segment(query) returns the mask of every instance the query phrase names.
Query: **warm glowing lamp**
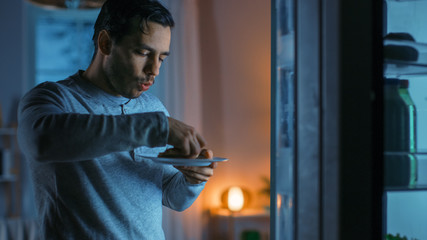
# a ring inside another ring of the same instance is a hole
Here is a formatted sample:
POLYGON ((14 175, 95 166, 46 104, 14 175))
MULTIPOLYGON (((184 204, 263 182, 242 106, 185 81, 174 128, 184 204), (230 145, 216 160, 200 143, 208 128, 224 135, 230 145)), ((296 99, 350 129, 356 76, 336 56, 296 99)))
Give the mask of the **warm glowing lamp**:
POLYGON ((241 211, 244 205, 244 199, 243 190, 239 187, 231 187, 228 191, 228 197, 227 201, 228 205, 228 209, 233 212, 236 212, 241 211))
POLYGON ((228 209, 229 211, 234 212, 239 212, 248 205, 249 200, 249 195, 248 191, 237 186, 232 186, 224 191, 221 197, 223 207, 228 209))

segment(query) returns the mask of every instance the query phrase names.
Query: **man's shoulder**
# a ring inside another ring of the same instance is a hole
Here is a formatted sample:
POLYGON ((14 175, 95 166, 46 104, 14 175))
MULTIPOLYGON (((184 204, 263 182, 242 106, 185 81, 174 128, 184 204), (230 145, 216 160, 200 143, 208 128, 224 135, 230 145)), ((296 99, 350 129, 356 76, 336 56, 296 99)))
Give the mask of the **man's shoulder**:
POLYGON ((73 80, 69 79, 65 79, 67 80, 62 80, 55 82, 47 81, 39 84, 32 89, 34 90, 40 89, 53 90, 57 90, 66 88, 71 85, 73 80))
POLYGON ((72 90, 74 83, 74 79, 70 77, 66 78, 66 79, 55 82, 49 81, 44 82, 37 85, 31 89, 23 96, 22 100, 34 101, 36 99, 62 99, 72 90))
POLYGON ((71 86, 75 84, 76 79, 72 76, 70 76, 65 79, 54 82, 53 81, 49 81, 43 82, 35 86, 32 90, 39 89, 54 90, 70 88, 71 86))

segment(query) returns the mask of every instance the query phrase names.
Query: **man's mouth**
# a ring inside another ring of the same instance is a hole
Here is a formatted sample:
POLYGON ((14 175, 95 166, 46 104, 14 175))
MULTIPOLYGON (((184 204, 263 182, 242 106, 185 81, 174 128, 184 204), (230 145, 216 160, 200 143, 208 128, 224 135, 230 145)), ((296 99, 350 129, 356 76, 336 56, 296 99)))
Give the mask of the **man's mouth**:
POLYGON ((153 81, 147 81, 149 82, 145 82, 141 84, 140 84, 142 91, 146 91, 153 85, 153 81))

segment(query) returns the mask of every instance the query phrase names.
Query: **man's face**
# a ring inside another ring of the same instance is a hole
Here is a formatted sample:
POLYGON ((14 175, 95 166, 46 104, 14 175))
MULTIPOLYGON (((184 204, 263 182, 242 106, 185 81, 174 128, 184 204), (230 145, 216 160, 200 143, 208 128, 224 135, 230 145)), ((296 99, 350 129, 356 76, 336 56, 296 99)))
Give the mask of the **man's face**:
POLYGON ((168 56, 171 37, 171 32, 170 27, 163 27, 162 25, 152 22, 147 23, 144 33, 138 30, 125 36, 118 42, 112 42, 111 53, 107 56, 103 67, 105 71, 107 80, 113 93, 118 96, 122 96, 128 98, 137 98, 154 83, 154 79, 159 73, 160 67, 164 59, 168 56))

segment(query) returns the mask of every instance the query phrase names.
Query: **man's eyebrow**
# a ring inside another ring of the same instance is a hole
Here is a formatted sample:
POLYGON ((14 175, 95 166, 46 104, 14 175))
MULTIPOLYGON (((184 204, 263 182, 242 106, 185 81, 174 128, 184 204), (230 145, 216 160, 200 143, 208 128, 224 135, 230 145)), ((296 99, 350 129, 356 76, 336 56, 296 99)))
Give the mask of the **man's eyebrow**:
MULTIPOLYGON (((145 44, 139 44, 139 48, 148 50, 152 52, 155 52, 156 50, 149 46, 145 44)), ((161 52, 160 55, 164 55, 169 56, 170 52, 168 51, 164 51, 166 52, 161 52)))

